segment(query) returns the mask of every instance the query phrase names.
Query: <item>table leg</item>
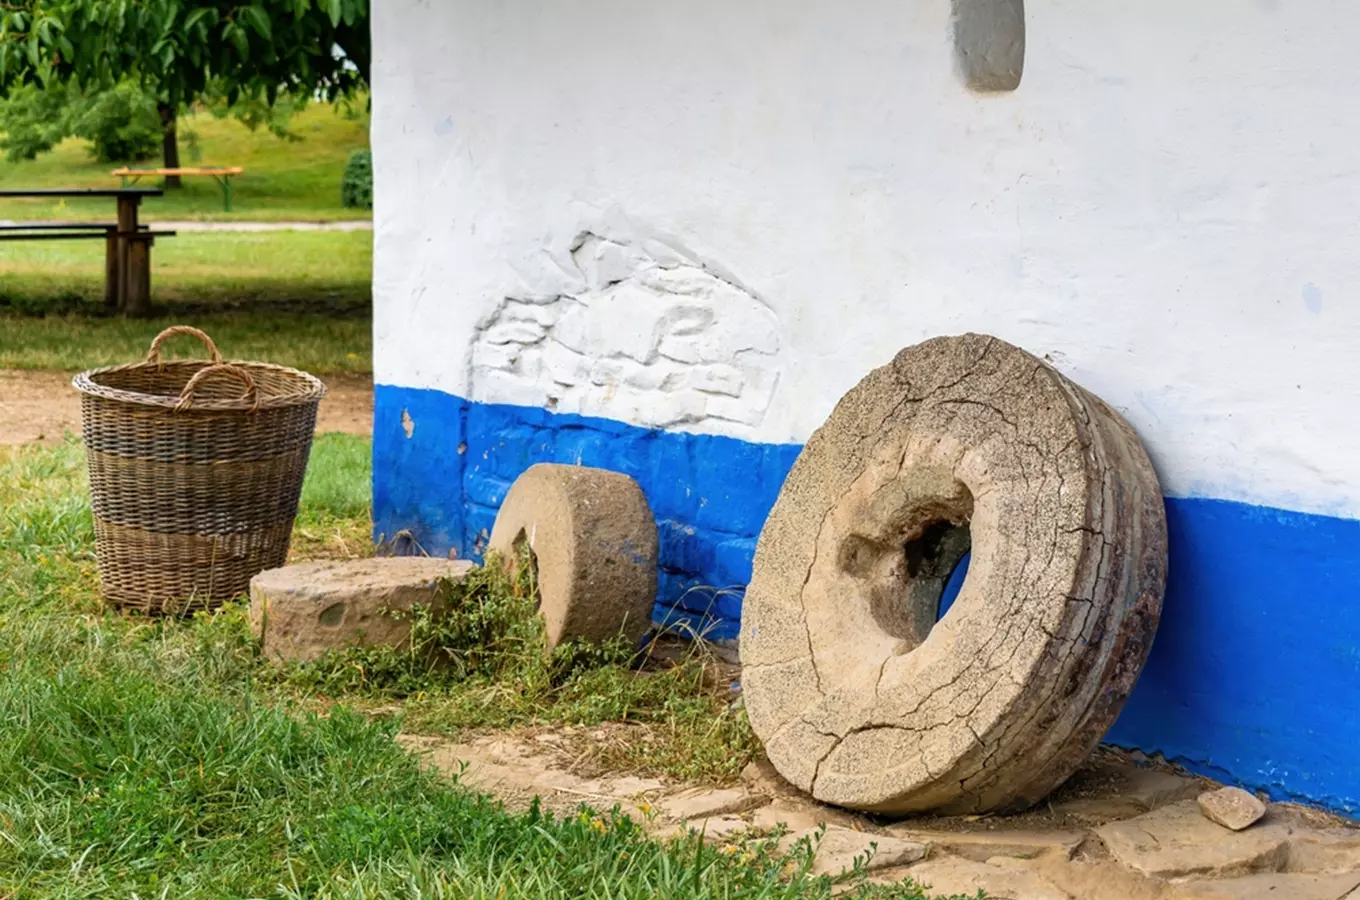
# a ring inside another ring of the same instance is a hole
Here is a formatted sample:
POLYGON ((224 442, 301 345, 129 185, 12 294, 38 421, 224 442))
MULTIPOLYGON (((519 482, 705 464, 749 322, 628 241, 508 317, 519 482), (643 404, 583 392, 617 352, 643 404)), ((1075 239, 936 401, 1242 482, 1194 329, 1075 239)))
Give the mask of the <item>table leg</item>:
MULTIPOLYGON (((141 316, 149 313, 149 291, 142 288, 143 282, 149 283, 149 267, 144 274, 134 271, 131 248, 138 234, 138 208, 141 198, 136 195, 119 195, 117 202, 118 231, 117 236, 118 247, 116 253, 119 265, 117 310, 127 316, 141 316)), ((148 266, 147 253, 139 251, 141 265, 148 266)))
POLYGON ((141 233, 127 240, 127 262, 126 277, 124 282, 126 291, 126 311, 128 315, 143 315, 150 311, 150 251, 155 239, 148 233, 141 233))
POLYGON ((110 228, 106 233, 106 280, 104 302, 107 312, 117 312, 120 297, 121 273, 122 269, 119 254, 120 242, 116 229, 110 228))

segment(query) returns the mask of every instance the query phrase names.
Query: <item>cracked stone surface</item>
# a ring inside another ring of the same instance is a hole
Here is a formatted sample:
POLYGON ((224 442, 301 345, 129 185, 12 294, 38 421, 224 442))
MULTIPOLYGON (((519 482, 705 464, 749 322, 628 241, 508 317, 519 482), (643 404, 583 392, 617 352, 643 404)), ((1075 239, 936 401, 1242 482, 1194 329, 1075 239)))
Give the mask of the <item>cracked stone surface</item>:
POLYGON ((600 469, 556 464, 535 464, 516 479, 499 510, 487 549, 501 553, 508 564, 517 564, 517 549, 526 544, 533 552, 537 568, 537 582, 549 649, 566 640, 602 642, 622 635, 637 643, 649 627, 657 590, 658 533, 653 515, 639 484, 624 474, 600 469))
POLYGON ((1113 723, 1144 663, 1159 617, 1167 563, 1164 507, 1156 476, 1137 437, 1117 413, 1039 359, 994 337, 969 334, 910 346, 847 393, 800 454, 761 533, 742 619, 743 692, 751 723, 775 768, 792 784, 825 802, 867 811, 972 813, 1030 806, 1066 779, 1113 723), (946 617, 934 622, 945 581, 971 543, 968 579, 946 617))
POLYGON ((261 652, 270 659, 307 661, 315 659, 325 652, 351 646, 402 646, 410 636, 410 621, 390 614, 410 611, 413 606, 437 606, 439 579, 462 579, 473 566, 468 562, 416 557, 393 557, 361 560, 307 562, 261 572, 251 580, 249 612, 253 634, 261 643, 261 652))

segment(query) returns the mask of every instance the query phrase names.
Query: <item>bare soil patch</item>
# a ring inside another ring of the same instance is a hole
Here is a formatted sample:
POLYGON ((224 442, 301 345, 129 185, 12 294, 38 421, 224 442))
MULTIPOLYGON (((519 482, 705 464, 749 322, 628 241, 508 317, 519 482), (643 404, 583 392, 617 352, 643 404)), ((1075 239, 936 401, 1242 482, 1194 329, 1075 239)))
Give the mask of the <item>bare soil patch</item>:
MULTIPOLYGON (((71 373, 47 371, 0 369, 0 445, 61 442, 67 434, 78 435, 80 431, 80 401, 78 393, 71 387, 71 373)), ((369 435, 372 430, 373 388, 370 375, 339 374, 322 377, 329 390, 319 409, 317 431, 369 435)))

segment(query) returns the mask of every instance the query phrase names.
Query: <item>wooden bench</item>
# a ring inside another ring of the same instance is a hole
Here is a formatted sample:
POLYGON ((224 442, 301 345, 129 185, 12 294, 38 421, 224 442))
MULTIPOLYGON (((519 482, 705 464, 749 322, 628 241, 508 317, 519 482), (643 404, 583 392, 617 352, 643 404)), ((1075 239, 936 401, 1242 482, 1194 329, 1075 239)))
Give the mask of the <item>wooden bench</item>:
POLYGON ((228 212, 232 211, 232 188, 231 179, 242 174, 244 170, 240 167, 204 167, 137 169, 124 167, 114 170, 111 174, 122 179, 122 186, 127 187, 136 183, 141 177, 162 176, 210 176, 217 180, 223 191, 224 211, 228 212))
POLYGON ((0 225, 0 241, 36 240, 104 239, 106 247, 106 271, 105 302, 109 309, 136 315, 146 314, 150 308, 150 250, 157 236, 173 236, 175 232, 153 232, 138 222, 138 208, 143 198, 163 195, 163 191, 147 188, 95 189, 77 188, 73 189, 38 189, 28 190, 0 189, 0 198, 69 198, 114 197, 117 204, 117 223, 49 222, 17 222, 0 225))
MULTIPOLYGON (((0 224, 0 241, 41 240, 67 240, 89 238, 106 238, 111 233, 116 233, 118 228, 117 223, 59 222, 16 222, 0 224)), ((149 226, 145 224, 138 224, 138 232, 149 231, 149 226)), ((176 232, 158 232, 157 235, 172 235, 176 232)))

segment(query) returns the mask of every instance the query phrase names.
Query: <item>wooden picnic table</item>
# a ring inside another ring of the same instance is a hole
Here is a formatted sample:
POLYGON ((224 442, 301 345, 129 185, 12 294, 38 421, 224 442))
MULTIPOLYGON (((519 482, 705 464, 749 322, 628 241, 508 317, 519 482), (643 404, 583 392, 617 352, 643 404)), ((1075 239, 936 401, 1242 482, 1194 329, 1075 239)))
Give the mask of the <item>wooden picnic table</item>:
POLYGON ((232 212, 232 178, 243 174, 243 167, 188 167, 137 169, 124 167, 114 170, 111 174, 115 177, 121 177, 124 188, 134 184, 142 177, 155 176, 211 176, 218 182, 223 192, 224 212, 232 212))
MULTIPOLYGON (((107 189, 87 188, 0 189, 0 198, 114 198, 116 202, 117 225, 92 226, 75 223, 61 226, 70 230, 64 236, 77 237, 81 227, 101 229, 106 236, 106 277, 105 302, 112 308, 132 314, 142 314, 150 308, 150 250, 156 235, 139 224, 138 211, 142 199, 164 195, 161 189, 124 187, 107 189)), ((50 226, 16 223, 10 230, 47 231, 46 238, 53 233, 50 226)))

